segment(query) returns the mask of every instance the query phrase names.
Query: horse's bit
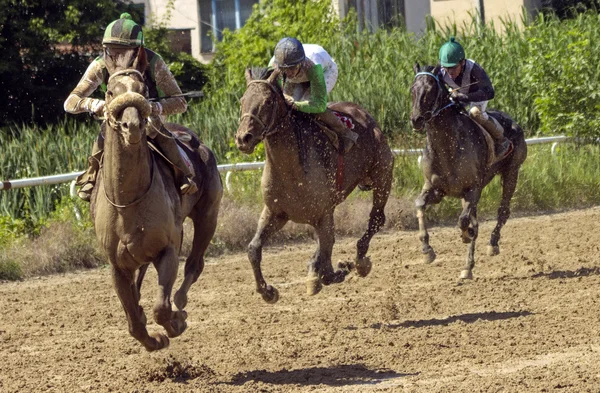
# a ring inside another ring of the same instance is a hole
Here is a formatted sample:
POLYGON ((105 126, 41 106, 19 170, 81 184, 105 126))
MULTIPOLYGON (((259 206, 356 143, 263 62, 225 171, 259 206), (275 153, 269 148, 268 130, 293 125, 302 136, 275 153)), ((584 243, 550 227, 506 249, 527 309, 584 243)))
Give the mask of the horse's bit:
MULTIPOLYGON (((273 134, 278 131, 277 129, 273 130, 272 129, 276 120, 276 116, 274 114, 271 118, 271 120, 268 126, 257 116, 248 112, 241 115, 239 122, 241 123, 244 118, 249 117, 253 119, 260 124, 263 129, 260 137, 263 139, 268 136, 273 134)), ((280 94, 276 89, 274 85, 266 80, 253 80, 248 83, 248 85, 255 83, 259 83, 266 84, 275 94, 278 100, 281 100, 282 98, 280 94)), ((288 111, 289 116, 290 111, 288 111)))
POLYGON ((419 72, 415 74, 415 79, 420 75, 425 75, 433 77, 436 81, 438 86, 438 92, 433 106, 431 110, 425 112, 425 114, 430 114, 429 119, 425 120, 426 123, 430 121, 446 108, 450 107, 456 104, 452 101, 445 106, 439 109, 435 109, 438 105, 439 100, 440 100, 443 89, 441 82, 437 76, 430 72, 419 72))

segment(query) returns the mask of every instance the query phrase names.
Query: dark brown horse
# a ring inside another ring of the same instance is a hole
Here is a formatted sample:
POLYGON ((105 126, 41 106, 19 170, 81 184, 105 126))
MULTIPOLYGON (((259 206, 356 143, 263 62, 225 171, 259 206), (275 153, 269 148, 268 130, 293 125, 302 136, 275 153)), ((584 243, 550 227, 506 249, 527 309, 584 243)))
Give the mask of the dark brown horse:
POLYGON ((366 276, 371 268, 371 262, 366 255, 372 237, 378 232, 385 222, 384 208, 388 199, 392 183, 393 155, 375 120, 363 109, 357 105, 345 102, 331 105, 332 109, 341 112, 352 119, 359 137, 357 145, 347 155, 341 156, 311 116, 290 109, 277 82, 278 73, 264 70, 246 70, 247 89, 241 100, 241 120, 236 136, 236 145, 243 153, 251 153, 259 142, 264 141, 266 160, 262 181, 264 205, 256 233, 248 248, 249 259, 252 265, 258 291, 266 302, 274 303, 279 299, 278 291, 264 281, 261 269, 262 248, 266 240, 275 232, 282 228, 288 220, 313 226, 318 237, 318 247, 308 266, 307 294, 312 295, 320 292, 322 285, 343 282, 348 271, 344 266, 334 272, 331 260, 334 237, 334 209, 358 186, 373 189, 373 204, 366 232, 357 243, 356 268, 359 275, 366 276))
POLYGON ((150 113, 150 105, 146 98, 143 72, 146 68, 145 57, 138 57, 134 60, 123 58, 116 64, 106 57, 106 65, 110 75, 106 95, 105 152, 99 178, 92 196, 92 213, 97 238, 111 265, 115 289, 127 316, 130 334, 143 344, 149 352, 169 346, 169 339, 162 332, 149 334, 146 328, 146 317, 140 304, 140 288, 148 264, 152 263, 157 270, 159 287, 153 311, 156 323, 164 327, 169 337, 176 337, 186 329, 186 316, 187 292, 202 272, 204 265, 204 253, 215 231, 222 192, 222 186, 215 159, 211 151, 200 143, 194 133, 180 126, 170 125, 180 131, 186 131, 189 139, 195 138, 197 148, 188 152, 189 159, 193 163, 198 192, 190 195, 181 196, 174 177, 182 175, 169 164, 151 152, 147 143, 146 118, 150 113), (182 241, 183 221, 189 216, 195 225, 192 250, 186 261, 184 280, 174 299, 178 312, 171 309, 171 293, 178 271, 178 257, 182 241))
POLYGON ((460 275, 460 279, 470 279, 475 262, 474 258, 475 242, 478 236, 477 205, 484 187, 497 175, 501 176, 503 189, 501 202, 498 211, 498 222, 491 235, 488 251, 488 255, 498 255, 500 232, 510 214, 510 202, 516 187, 519 169, 527 155, 527 147, 522 128, 507 115, 501 112, 487 112, 498 120, 503 127, 506 136, 512 141, 514 149, 506 158, 489 166, 488 161, 488 145, 480 127, 457 105, 451 101, 447 90, 437 76, 439 69, 430 66, 421 68, 416 63, 414 69, 416 75, 411 89, 412 99, 411 121, 414 129, 419 132, 426 132, 427 142, 422 161, 424 185, 416 203, 422 249, 427 263, 433 262, 436 255, 429 243, 429 236, 425 227, 424 212, 427 205, 439 203, 444 196, 461 198, 463 209, 458 222, 463 242, 469 243, 467 261, 460 275))

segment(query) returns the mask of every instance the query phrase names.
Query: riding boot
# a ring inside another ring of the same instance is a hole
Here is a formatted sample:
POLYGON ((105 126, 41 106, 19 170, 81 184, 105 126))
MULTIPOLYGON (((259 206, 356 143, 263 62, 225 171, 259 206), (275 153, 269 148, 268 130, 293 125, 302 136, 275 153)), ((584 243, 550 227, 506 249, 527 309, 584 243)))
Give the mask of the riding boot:
POLYGON ((86 171, 76 178, 76 185, 80 186, 78 193, 78 197, 87 202, 90 202, 92 191, 95 185, 97 177, 100 167, 100 163, 104 147, 104 139, 101 132, 93 143, 92 154, 88 158, 88 167, 86 171))
POLYGON ((471 116, 474 120, 485 128, 495 141, 495 155, 497 159, 503 158, 507 153, 510 148, 510 141, 504 135, 504 129, 495 118, 486 113, 485 114, 477 107, 473 107, 469 112, 471 116))
POLYGON ((172 134, 163 126, 153 139, 157 144, 161 151, 173 165, 182 171, 185 176, 180 187, 180 191, 182 195, 191 194, 199 190, 193 179, 193 175, 184 158, 182 157, 181 152, 172 134))
POLYGON ((358 134, 352 131, 336 116, 334 112, 328 109, 324 112, 315 114, 318 120, 322 121, 327 126, 335 132, 338 136, 339 142, 343 144, 343 149, 346 154, 352 147, 356 142, 358 138, 358 134))

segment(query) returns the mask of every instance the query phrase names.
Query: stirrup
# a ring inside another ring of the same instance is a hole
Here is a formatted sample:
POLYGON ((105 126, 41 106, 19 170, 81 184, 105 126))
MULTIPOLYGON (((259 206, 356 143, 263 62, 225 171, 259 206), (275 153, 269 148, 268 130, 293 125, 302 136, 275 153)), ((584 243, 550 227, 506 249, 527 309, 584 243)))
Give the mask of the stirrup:
POLYGON ((180 191, 182 195, 192 194, 198 191, 198 189, 196 183, 190 178, 186 177, 183 183, 180 187, 180 191))
POLYGON ((88 182, 81 186, 77 194, 79 198, 83 200, 83 201, 90 202, 91 196, 93 190, 94 184, 89 182, 88 182))

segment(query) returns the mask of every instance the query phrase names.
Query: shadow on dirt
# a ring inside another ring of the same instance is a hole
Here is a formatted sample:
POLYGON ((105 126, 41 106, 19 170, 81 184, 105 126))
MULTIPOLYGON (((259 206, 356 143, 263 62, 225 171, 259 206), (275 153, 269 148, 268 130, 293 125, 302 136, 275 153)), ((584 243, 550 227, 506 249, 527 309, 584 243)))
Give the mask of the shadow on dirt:
POLYGON ((537 273, 531 276, 533 278, 545 277, 549 279, 556 279, 573 278, 590 276, 595 275, 600 275, 600 267, 596 267, 588 268, 582 267, 573 271, 569 270, 563 271, 559 271, 543 272, 537 273))
POLYGON ((327 367, 316 367, 293 370, 288 370, 284 369, 276 371, 259 370, 235 374, 231 381, 226 383, 229 385, 243 385, 247 382, 251 381, 279 385, 323 385, 334 386, 355 385, 362 384, 375 385, 388 379, 417 375, 420 373, 398 373, 392 370, 386 369, 371 369, 359 364, 353 365, 342 365, 327 367))
MULTIPOLYGON (((390 329, 403 328, 415 328, 437 326, 445 326, 460 321, 466 323, 472 323, 479 320, 490 321, 505 320, 513 318, 523 317, 532 315, 534 314, 528 311, 506 312, 500 312, 490 311, 492 312, 477 313, 473 313, 451 316, 447 318, 441 319, 415 320, 409 320, 395 324, 374 323, 367 328, 379 329, 386 328, 390 329)), ((358 327, 350 326, 344 328, 350 330, 358 330, 358 327)))

